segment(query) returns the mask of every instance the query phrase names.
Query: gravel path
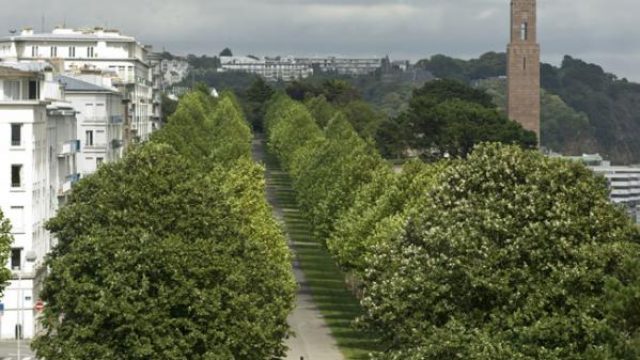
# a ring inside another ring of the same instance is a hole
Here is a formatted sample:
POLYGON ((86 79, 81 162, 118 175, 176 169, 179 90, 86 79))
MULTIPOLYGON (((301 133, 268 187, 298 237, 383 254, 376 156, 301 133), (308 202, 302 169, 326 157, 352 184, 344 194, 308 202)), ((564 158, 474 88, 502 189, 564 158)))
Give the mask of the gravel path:
MULTIPOLYGON (((294 260, 293 269, 296 279, 299 285, 295 309, 290 315, 288 319, 289 324, 296 335, 286 340, 286 345, 290 348, 285 360, 340 360, 345 359, 338 349, 336 342, 321 314, 314 302, 302 271, 297 261, 294 260)), ((264 142, 259 136, 253 141, 253 154, 255 161, 266 165, 267 198, 273 209, 274 215, 281 223, 285 224, 284 212, 289 211, 298 211, 294 208, 285 208, 278 200, 277 194, 291 192, 290 185, 276 180, 277 177, 284 175, 280 169, 270 166, 266 160, 266 154, 264 142)), ((287 235, 290 246, 295 257, 295 240, 287 235)))

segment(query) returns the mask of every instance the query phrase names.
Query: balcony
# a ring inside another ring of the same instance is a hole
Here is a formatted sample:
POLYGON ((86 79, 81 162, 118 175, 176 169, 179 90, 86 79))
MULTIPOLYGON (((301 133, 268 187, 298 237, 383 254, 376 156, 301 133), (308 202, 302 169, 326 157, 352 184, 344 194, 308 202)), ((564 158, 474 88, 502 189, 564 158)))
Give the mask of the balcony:
POLYGON ((58 192, 58 196, 64 196, 68 194, 71 190, 74 184, 78 182, 80 179, 80 174, 75 173, 77 174, 73 174, 66 176, 65 181, 59 189, 58 192))
POLYGON ((65 142, 60 148, 60 150, 58 153, 58 157, 64 157, 73 155, 79 152, 80 152, 80 140, 73 140, 65 142))
POLYGON ((122 124, 124 119, 124 117, 120 115, 114 115, 109 117, 109 123, 112 124, 122 124))
POLYGON ((114 149, 118 149, 122 147, 123 145, 123 140, 119 139, 113 139, 111 142, 111 148, 114 149))

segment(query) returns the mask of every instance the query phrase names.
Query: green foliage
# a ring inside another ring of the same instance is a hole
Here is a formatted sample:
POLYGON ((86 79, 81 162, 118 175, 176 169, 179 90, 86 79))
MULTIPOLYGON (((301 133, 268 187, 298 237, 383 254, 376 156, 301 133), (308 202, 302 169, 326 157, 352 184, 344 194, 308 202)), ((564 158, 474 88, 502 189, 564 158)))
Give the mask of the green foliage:
POLYGON ((329 103, 323 95, 320 95, 306 100, 305 104, 311 114, 316 121, 318 126, 323 129, 327 126, 329 122, 337 113, 337 109, 333 105, 329 103))
POLYGON ((178 102, 178 101, 173 100, 163 93, 162 95, 161 104, 161 111, 163 119, 163 122, 166 123, 167 122, 169 117, 174 114, 177 108, 178 102))
POLYGON ((262 130, 263 119, 266 111, 266 103, 273 97, 275 90, 269 86, 263 78, 260 77, 255 79, 255 80, 251 86, 247 91, 246 95, 247 105, 249 117, 249 121, 252 125, 253 129, 262 130))
MULTIPOLYGON (((542 146, 553 151, 569 155, 578 155, 591 152, 595 149, 595 140, 592 129, 589 124, 589 120, 586 114, 577 112, 567 105, 562 98, 543 89, 541 92, 541 138, 542 146)), ((507 100, 506 97, 506 80, 502 79, 490 79, 479 81, 475 84, 479 87, 486 90, 492 97, 503 113, 506 113, 507 100)))
POLYGON ((327 79, 319 84, 309 81, 295 81, 289 84, 286 88, 286 92, 292 99, 300 101, 319 96, 324 96, 326 100, 335 105, 344 105, 352 101, 360 99, 360 95, 357 89, 348 81, 341 79, 327 79))
POLYGON ((415 149, 420 151, 426 158, 443 156, 445 154, 455 157, 465 157, 476 144, 489 141, 493 142, 514 143, 527 148, 537 146, 537 141, 534 133, 523 129, 520 125, 513 121, 509 120, 497 110, 496 106, 492 103, 491 96, 482 90, 475 89, 456 81, 450 80, 438 80, 426 84, 423 88, 416 90, 410 104, 410 110, 397 119, 398 125, 407 127, 402 133, 409 136, 408 143, 415 149))
MULTIPOLYGON (((8 263, 9 258, 11 253, 11 246, 13 242, 13 237, 11 233, 11 225, 9 219, 4 218, 4 214, 0 208, 0 263, 4 264, 8 263)), ((10 270, 3 266, 0 272, 0 296, 2 296, 8 280, 10 280, 11 276, 10 270)))
POLYGON ((221 57, 229 57, 233 56, 231 49, 227 48, 226 48, 222 50, 219 55, 221 57))
POLYGON ((488 52, 484 54, 477 59, 466 60, 456 59, 443 55, 435 55, 428 59, 420 60, 417 64, 418 67, 431 72, 435 76, 442 79, 449 79, 461 81, 467 83, 476 80, 502 76, 506 75, 506 64, 507 58, 505 53, 488 52))
MULTIPOLYGON (((640 99, 640 85, 629 82, 625 79, 617 79, 614 75, 607 73, 599 66, 566 56, 560 68, 542 66, 542 85, 553 93, 559 95, 563 101, 578 112, 586 114, 590 133, 583 141, 591 152, 599 152, 614 162, 625 163, 634 163, 640 161, 640 145, 636 140, 640 131, 640 121, 638 106, 640 99)), ((575 132, 583 132, 582 128, 572 129, 575 132)))
POLYGON ((493 144, 479 146, 467 160, 453 163, 438 175, 434 182, 422 189, 415 206, 387 225, 387 234, 372 248, 365 277, 362 303, 367 313, 363 322, 382 333, 389 348, 379 359, 633 359, 639 356, 640 322, 635 314, 640 292, 638 231, 623 211, 609 202, 606 182, 581 165, 545 157, 537 152, 524 151, 517 147, 493 144))
POLYGON ((185 94, 167 125, 154 134, 151 141, 134 149, 120 162, 107 164, 77 184, 68 203, 46 227, 59 238, 59 243, 47 261, 50 271, 42 295, 47 304, 43 316, 44 333, 32 343, 40 358, 53 359, 270 359, 284 355, 283 339, 290 334, 286 319, 293 306, 295 286, 290 267, 290 256, 284 237, 265 200, 263 169, 250 160, 250 132, 234 97, 224 93, 218 101, 199 91, 185 94))
POLYGON ((312 225, 314 233, 322 239, 326 239, 333 229, 333 224, 343 211, 350 206, 356 193, 361 186, 369 182, 373 173, 385 165, 373 147, 359 136, 342 113, 338 113, 329 121, 323 133, 309 111, 305 106, 286 97, 281 96, 274 100, 267 113, 266 122, 270 149, 279 159, 283 165, 290 173, 300 206, 312 225))
POLYGON ((436 176, 444 167, 447 163, 433 164, 426 164, 419 161, 409 161, 398 175, 386 167, 379 167, 373 175, 372 180, 361 188, 357 193, 351 207, 339 218, 334 231, 327 245, 343 269, 354 273, 360 279, 366 271, 368 259, 372 250, 377 246, 378 242, 386 240, 385 235, 393 229, 395 220, 401 215, 414 208, 432 187, 436 176))
MULTIPOLYGON (((636 140, 640 131, 638 104, 640 100, 640 84, 630 82, 626 79, 619 79, 614 75, 606 72, 600 67, 566 55, 561 66, 557 67, 549 64, 541 64, 542 106, 541 123, 542 133, 541 140, 543 145, 566 154, 600 153, 614 162, 621 163, 637 163, 640 159, 640 144, 636 140)), ((466 61, 439 55, 418 62, 418 67, 432 72, 436 77, 472 83, 478 80, 506 76, 506 53, 486 53, 479 58, 466 61)))

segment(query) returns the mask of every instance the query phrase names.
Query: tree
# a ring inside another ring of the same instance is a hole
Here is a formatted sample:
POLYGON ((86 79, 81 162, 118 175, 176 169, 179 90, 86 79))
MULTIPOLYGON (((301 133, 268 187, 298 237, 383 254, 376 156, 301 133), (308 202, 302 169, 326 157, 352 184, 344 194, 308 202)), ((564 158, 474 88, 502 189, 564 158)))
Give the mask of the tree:
POLYGON ((640 300, 640 247, 638 243, 638 230, 622 209, 610 203, 606 181, 580 164, 548 158, 536 152, 498 144, 480 145, 467 160, 456 162, 439 174, 436 182, 423 192, 418 207, 388 226, 386 237, 373 250, 364 282, 365 323, 383 335, 389 347, 381 359, 617 359, 634 359, 640 357, 640 319, 637 315, 637 305, 640 300))
POLYGON ((267 103, 275 93, 274 89, 268 85, 262 77, 257 77, 246 93, 249 120, 255 130, 262 130, 262 125, 267 103))
POLYGON ((538 144, 534 132, 524 130, 521 125, 508 119, 498 111, 497 107, 492 103, 491 96, 484 91, 472 88, 459 82, 448 80, 440 80, 428 83, 422 88, 415 91, 408 111, 400 117, 398 122, 407 126, 405 133, 410 136, 408 142, 413 148, 421 151, 425 158, 440 157, 446 154, 456 157, 465 157, 475 145, 486 141, 518 144, 525 148, 534 147, 538 144))
MULTIPOLYGON (((4 214, 0 208, 0 263, 5 264, 8 262, 11 251, 11 246, 13 242, 13 237, 11 233, 11 225, 8 219, 4 218, 4 214)), ((7 283, 11 278, 11 274, 10 270, 3 266, 0 270, 0 292, 1 297, 4 293, 4 289, 7 283)))
POLYGON ((219 55, 221 57, 232 57, 233 55, 233 54, 230 48, 226 48, 222 50, 219 55))
POLYGON ((341 107, 340 110, 359 135, 363 138, 368 139, 373 139, 378 129, 385 118, 382 114, 374 110, 372 106, 361 100, 355 100, 349 102, 341 107))
POLYGON ((164 93, 162 93, 161 107, 161 111, 163 119, 163 122, 166 123, 171 115, 176 111, 178 103, 179 102, 170 98, 164 93))
POLYGON ((264 169, 250 161, 250 132, 235 98, 224 92, 218 100, 196 90, 184 96, 170 122, 153 136, 150 141, 134 149, 121 161, 109 164, 77 184, 69 202, 46 226, 60 240, 47 261, 50 273, 41 296, 47 303, 43 316, 44 332, 32 343, 39 357, 49 359, 240 359, 269 359, 284 356, 283 339, 290 335, 286 319, 293 307, 295 284, 290 267, 290 256, 285 239, 265 199, 264 169))

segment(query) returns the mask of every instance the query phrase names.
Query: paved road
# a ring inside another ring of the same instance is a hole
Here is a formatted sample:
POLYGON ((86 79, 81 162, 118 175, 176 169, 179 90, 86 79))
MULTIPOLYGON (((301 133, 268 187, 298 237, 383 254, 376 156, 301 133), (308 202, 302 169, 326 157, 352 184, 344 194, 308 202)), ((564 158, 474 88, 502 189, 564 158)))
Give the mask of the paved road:
MULTIPOLYGON (((17 342, 14 340, 2 340, 0 343, 0 360, 18 360, 17 355, 17 342)), ((28 339, 21 342, 21 360, 31 360, 35 359, 31 351, 28 339)))
MULTIPOLYGON (((288 322, 295 335, 287 340, 286 344, 289 349, 286 360, 340 360, 344 359, 338 348, 335 340, 321 314, 314 302, 302 271, 297 261, 294 261, 293 266, 294 273, 299 286, 295 309, 288 318, 288 322)), ((275 217, 284 224, 283 210, 277 200, 276 193, 278 185, 273 182, 273 175, 278 169, 267 168, 266 174, 267 186, 267 198, 273 209, 275 217)), ((263 140, 257 137, 253 144, 253 156, 256 161, 266 164, 266 158, 263 140)), ((291 246, 291 238, 288 242, 291 246)), ((294 255, 296 251, 292 248, 294 255)))

